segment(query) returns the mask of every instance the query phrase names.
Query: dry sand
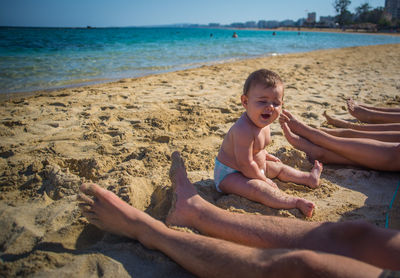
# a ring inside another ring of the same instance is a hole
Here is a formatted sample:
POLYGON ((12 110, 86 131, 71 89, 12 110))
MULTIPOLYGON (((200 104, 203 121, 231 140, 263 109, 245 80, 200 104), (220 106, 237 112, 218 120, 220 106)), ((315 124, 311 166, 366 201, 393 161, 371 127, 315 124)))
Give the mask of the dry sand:
MULTIPOLYGON (((212 176, 214 160, 225 133, 243 111, 240 102, 242 86, 249 73, 260 68, 268 68, 280 74, 286 84, 285 107, 304 122, 318 127, 324 124, 323 110, 341 119, 351 119, 345 108, 345 98, 352 97, 358 102, 387 107, 400 105, 400 44, 319 51, 246 60, 139 78, 122 80, 112 83, 58 90, 53 92, 39 92, 32 96, 7 100, 0 103, 0 195, 0 240, 1 248, 0 277, 26 276, 35 277, 101 277, 186 277, 191 275, 159 252, 147 250, 136 241, 109 235, 88 224, 78 209, 75 196, 81 181, 93 181, 115 192, 127 202, 159 219, 164 219, 170 205, 169 159, 173 150, 180 150, 185 159, 191 180, 207 200, 225 209, 242 213, 253 213, 303 218, 297 210, 283 210, 271 209, 236 196, 219 194, 214 189, 212 176)), ((315 202, 317 206, 314 216, 308 221, 337 221, 361 219, 383 227, 390 202, 400 178, 400 174, 374 171, 351 167, 325 165, 320 189, 312 190, 304 186, 276 181, 280 188, 288 193, 305 197, 315 202)), ((289 165, 308 171, 312 166, 301 151, 293 149, 283 136, 277 122, 272 125, 273 142, 267 150, 289 165)))

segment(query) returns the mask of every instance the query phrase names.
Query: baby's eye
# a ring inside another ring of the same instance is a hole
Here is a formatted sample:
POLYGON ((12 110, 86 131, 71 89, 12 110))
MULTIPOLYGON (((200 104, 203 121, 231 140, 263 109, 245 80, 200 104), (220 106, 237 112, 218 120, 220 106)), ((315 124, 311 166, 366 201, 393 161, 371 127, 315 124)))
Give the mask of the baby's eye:
POLYGON ((281 103, 274 102, 273 105, 275 107, 277 107, 281 105, 281 103))

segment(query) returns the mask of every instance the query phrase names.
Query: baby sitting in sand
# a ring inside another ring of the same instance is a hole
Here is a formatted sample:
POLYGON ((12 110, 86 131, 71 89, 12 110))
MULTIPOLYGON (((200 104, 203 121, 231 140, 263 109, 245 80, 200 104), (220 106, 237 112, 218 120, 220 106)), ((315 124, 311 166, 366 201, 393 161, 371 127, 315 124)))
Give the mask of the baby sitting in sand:
POLYGON ((282 80, 276 73, 262 68, 250 74, 245 83, 241 100, 242 104, 246 110, 226 134, 215 162, 214 177, 216 188, 219 192, 236 194, 274 208, 298 208, 307 218, 312 215, 315 205, 310 201, 297 197, 290 196, 279 190, 278 186, 269 178, 278 178, 279 180, 293 182, 306 185, 312 188, 318 187, 323 164, 316 161, 310 173, 300 171, 283 164, 277 157, 267 153, 265 148, 271 141, 270 124, 279 117, 282 109, 284 89, 282 80))

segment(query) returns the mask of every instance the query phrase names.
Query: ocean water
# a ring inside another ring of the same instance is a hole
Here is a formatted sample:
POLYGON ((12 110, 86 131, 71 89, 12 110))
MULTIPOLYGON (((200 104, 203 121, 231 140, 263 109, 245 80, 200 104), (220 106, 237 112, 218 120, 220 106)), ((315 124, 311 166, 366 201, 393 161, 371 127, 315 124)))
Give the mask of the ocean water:
POLYGON ((151 74, 195 67, 232 60, 297 52, 303 52, 321 49, 380 44, 400 43, 400 36, 311 32, 283 31, 276 31, 276 35, 272 36, 272 31, 183 28, 103 28, 83 29, 61 28, 0 28, 0 93, 26 92, 30 91, 80 85, 89 83, 109 81, 121 78, 136 77, 151 74), (239 37, 235 39, 231 36, 235 30, 239 37))

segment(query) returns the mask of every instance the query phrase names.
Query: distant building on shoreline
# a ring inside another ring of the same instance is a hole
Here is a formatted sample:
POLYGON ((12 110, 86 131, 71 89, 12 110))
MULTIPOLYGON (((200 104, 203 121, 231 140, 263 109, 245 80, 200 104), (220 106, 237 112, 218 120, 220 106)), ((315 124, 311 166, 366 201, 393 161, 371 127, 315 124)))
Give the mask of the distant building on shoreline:
POLYGON ((327 27, 332 28, 336 26, 335 23, 335 17, 333 16, 320 16, 319 26, 320 25, 322 27, 327 27))
POLYGON ((316 22, 316 12, 310 12, 312 13, 308 13, 306 22, 309 24, 315 24, 316 22))
POLYGON ((392 18, 390 19, 400 19, 400 0, 385 0, 385 10, 387 14, 392 18))

